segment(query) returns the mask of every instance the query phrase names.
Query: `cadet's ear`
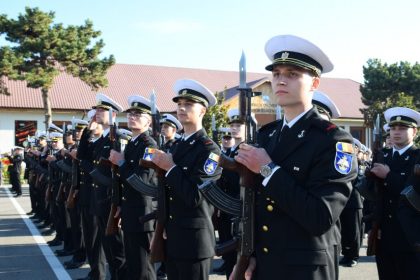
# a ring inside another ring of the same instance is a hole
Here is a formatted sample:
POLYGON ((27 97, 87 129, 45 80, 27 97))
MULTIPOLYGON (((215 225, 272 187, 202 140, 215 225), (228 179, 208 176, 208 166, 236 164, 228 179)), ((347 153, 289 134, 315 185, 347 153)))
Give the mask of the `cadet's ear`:
POLYGON ((320 82, 320 78, 318 77, 313 77, 312 83, 311 90, 312 91, 316 90, 319 86, 320 82))
POLYGON ((204 106, 203 105, 200 112, 200 116, 203 117, 205 114, 207 110, 208 109, 204 106))

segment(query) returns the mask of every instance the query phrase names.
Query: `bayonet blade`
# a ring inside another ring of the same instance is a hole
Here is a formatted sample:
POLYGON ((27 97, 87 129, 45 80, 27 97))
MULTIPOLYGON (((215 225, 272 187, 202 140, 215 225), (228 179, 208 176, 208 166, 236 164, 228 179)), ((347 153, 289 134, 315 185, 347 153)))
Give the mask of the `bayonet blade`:
POLYGON ((239 88, 245 89, 247 87, 246 84, 246 60, 245 55, 243 50, 242 53, 239 63, 240 79, 239 84, 239 88))

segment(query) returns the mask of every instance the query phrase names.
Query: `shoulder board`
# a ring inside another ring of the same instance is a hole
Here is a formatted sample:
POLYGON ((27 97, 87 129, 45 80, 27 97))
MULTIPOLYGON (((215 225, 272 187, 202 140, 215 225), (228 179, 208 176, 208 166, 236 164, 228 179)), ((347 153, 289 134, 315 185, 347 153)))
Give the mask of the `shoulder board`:
POLYGON ((211 145, 215 144, 214 143, 212 139, 207 135, 205 135, 201 137, 200 136, 199 141, 200 141, 206 146, 211 145))
POLYGON ((271 129, 277 126, 282 120, 278 120, 271 122, 264 125, 257 131, 259 132, 263 132, 263 131, 271 129))
POLYGON ((325 120, 321 118, 314 118, 312 122, 314 126, 318 128, 322 131, 326 133, 329 133, 338 129, 339 129, 335 124, 329 121, 325 120))

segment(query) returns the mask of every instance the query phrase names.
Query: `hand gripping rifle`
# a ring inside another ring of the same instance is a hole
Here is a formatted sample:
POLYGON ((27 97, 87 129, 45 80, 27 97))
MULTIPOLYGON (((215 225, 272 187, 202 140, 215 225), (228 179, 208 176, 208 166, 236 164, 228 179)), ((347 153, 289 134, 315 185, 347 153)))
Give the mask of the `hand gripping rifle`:
MULTIPOLYGON (((120 183, 117 176, 117 172, 118 166, 111 163, 112 189, 111 187, 112 193, 112 200, 110 212, 108 218, 106 230, 105 235, 115 235, 118 231, 118 224, 120 218, 115 216, 117 212, 118 202, 117 202, 120 198, 120 183)), ((118 139, 117 138, 117 125, 115 121, 114 121, 110 129, 109 136, 112 147, 115 151, 119 152, 121 151, 118 139)), ((113 111, 111 107, 109 110, 109 120, 112 121, 112 113, 113 111)))
MULTIPOLYGON (((373 148, 373 152, 372 167, 374 163, 384 163, 384 155, 382 149, 382 131, 380 123, 380 116, 378 113, 374 127, 373 133, 374 139, 373 148)), ((372 228, 368 236, 367 253, 368 257, 376 254, 378 238, 379 238, 379 230, 380 232, 379 224, 376 220, 372 225, 372 228)), ((384 179, 379 178, 370 171, 368 168, 365 172, 365 176, 374 180, 374 190, 377 195, 379 200, 383 195, 383 189, 384 179)))
MULTIPOLYGON (((255 196, 255 188, 260 184, 258 176, 243 165, 228 157, 222 154, 219 161, 220 167, 230 170, 236 171, 240 176, 240 201, 222 193, 214 181, 205 183, 199 187, 205 197, 218 208, 221 210, 237 216, 239 221, 238 232, 234 233, 234 239, 216 247, 216 254, 220 255, 233 249, 237 249, 238 254, 235 272, 233 276, 233 280, 242 280, 249 263, 249 259, 254 251, 255 196), (227 202, 230 206, 226 207, 227 202)), ((240 117, 246 124, 246 144, 256 145, 256 122, 251 113, 251 98, 259 95, 262 93, 252 91, 246 84, 246 77, 245 56, 242 52, 240 63, 240 85, 238 89, 240 92, 240 117)))

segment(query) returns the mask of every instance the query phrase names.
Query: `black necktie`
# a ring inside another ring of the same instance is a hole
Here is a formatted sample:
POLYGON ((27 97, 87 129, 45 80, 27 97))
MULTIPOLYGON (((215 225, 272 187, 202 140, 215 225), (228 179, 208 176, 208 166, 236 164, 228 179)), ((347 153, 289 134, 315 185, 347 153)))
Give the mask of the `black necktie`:
POLYGON ((398 151, 394 151, 393 156, 393 160, 395 160, 399 158, 400 156, 399 152, 398 151))
POLYGON ((278 142, 280 142, 282 137, 284 137, 290 129, 288 125, 284 125, 282 128, 282 129, 279 134, 278 138, 278 142))

